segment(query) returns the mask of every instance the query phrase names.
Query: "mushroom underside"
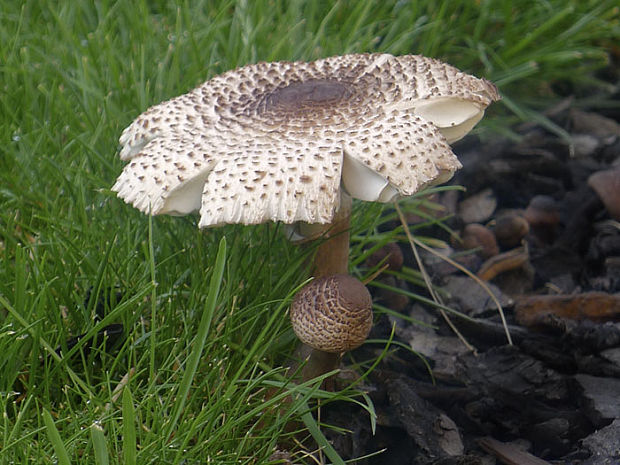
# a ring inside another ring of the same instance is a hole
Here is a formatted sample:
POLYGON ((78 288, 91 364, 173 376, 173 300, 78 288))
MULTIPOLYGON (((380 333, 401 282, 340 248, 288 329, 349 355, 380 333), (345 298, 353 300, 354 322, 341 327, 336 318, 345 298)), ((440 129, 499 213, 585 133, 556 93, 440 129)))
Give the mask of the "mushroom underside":
MULTIPOLYGON (((353 198, 365 201, 388 203, 408 194, 402 192, 385 177, 373 170, 353 156, 345 151, 341 157, 342 161, 341 181, 338 188, 343 190, 353 198)), ((163 201, 153 213, 180 216, 201 210, 204 197, 210 195, 207 186, 215 168, 211 168, 198 173, 193 177, 177 185, 162 199, 163 201)), ((231 210, 229 221, 222 221, 212 224, 205 222, 205 226, 215 226, 227 222, 244 222, 248 224, 257 224, 267 220, 279 220, 278 215, 273 214, 274 209, 277 213, 278 208, 270 207, 264 202, 253 210, 258 214, 253 218, 248 218, 244 221, 240 221, 243 211, 242 199, 240 198, 230 206, 231 210)), ((432 180, 420 179, 420 186, 417 190, 432 184, 438 184, 448 181, 452 176, 455 170, 451 168, 445 169, 438 168, 432 180)), ((319 217, 316 221, 308 222, 305 218, 299 219, 294 216, 284 222, 289 224, 303 221, 309 224, 327 224, 330 220, 330 214, 319 217)), ((332 196, 329 210, 334 211, 338 208, 338 199, 332 196)), ((149 207, 145 206, 143 210, 148 211, 149 207)), ((308 195, 308 192, 297 195, 308 195)), ((459 163, 455 159, 455 167, 459 163)), ((277 202, 278 198, 270 200, 277 202)))

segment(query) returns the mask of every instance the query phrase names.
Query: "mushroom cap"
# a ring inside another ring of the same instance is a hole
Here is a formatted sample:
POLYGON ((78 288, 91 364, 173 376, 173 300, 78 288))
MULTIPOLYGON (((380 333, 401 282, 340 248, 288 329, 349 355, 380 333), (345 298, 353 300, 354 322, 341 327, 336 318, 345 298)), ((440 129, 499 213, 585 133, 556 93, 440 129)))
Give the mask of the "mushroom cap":
POLYGON ((486 259, 496 255, 500 252, 495 234, 487 227, 477 223, 469 223, 464 228, 462 234, 462 244, 463 249, 468 250, 478 248, 480 249, 478 253, 482 258, 486 259))
POLYGON ((351 350, 361 345, 367 337, 373 323, 372 306, 372 300, 369 292, 363 283, 349 275, 343 274, 338 274, 315 279, 305 286, 297 293, 292 302, 289 310, 292 326, 299 339, 304 343, 315 349, 332 353, 339 353, 351 350))
POLYGON ((613 219, 620 221, 620 169, 616 168, 606 170, 598 171, 589 176, 587 183, 596 193, 604 205, 607 211, 613 219))
POLYGON ((311 62, 277 62, 252 64, 217 76, 188 93, 151 107, 124 130, 120 138, 120 159, 129 161, 112 188, 123 199, 145 213, 181 215, 200 210, 200 227, 232 223, 255 224, 267 221, 328 223, 339 206, 341 189, 362 200, 388 202, 400 196, 409 196, 428 185, 447 181, 460 165, 448 144, 462 137, 482 118, 485 108, 500 97, 496 87, 486 80, 473 77, 437 60, 416 55, 394 56, 387 54, 355 54, 327 58, 311 62))

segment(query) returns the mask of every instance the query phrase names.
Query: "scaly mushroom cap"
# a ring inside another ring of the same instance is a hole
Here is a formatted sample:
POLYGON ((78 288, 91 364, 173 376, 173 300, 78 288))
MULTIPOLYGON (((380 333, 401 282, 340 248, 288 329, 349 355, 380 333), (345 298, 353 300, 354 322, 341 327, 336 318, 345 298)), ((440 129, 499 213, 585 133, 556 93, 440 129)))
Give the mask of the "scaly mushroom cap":
POLYGON ((122 133, 120 158, 129 162, 112 188, 123 199, 145 213, 182 215, 200 209, 200 227, 230 223, 256 224, 267 221, 329 223, 340 202, 341 185, 351 196, 364 200, 387 202, 399 196, 409 196, 427 185, 446 181, 461 166, 447 144, 462 137, 482 118, 485 108, 499 97, 496 87, 488 81, 465 74, 453 67, 433 59, 412 55, 395 57, 388 54, 357 54, 327 58, 312 62, 281 62, 252 64, 217 76, 190 92, 152 107, 140 116, 122 133))
POLYGON ((333 353, 339 353, 351 350, 361 345, 367 337, 373 322, 371 296, 366 287, 358 280, 349 275, 339 274, 316 279, 301 289, 294 298, 289 311, 293 329, 301 341, 317 350, 333 353))

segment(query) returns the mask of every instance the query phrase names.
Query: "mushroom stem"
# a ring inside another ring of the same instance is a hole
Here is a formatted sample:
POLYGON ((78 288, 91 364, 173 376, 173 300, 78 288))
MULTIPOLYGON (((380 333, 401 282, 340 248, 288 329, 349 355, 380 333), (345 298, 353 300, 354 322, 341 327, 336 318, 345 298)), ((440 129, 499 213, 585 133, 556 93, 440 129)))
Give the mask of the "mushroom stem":
POLYGON ((342 193, 339 208, 334 215, 332 222, 328 227, 323 237, 325 238, 324 242, 318 246, 314 258, 312 274, 315 278, 336 274, 346 274, 348 270, 350 227, 350 221, 352 205, 352 198, 345 193, 342 193))
MULTIPOLYGON (((338 368, 339 366, 342 354, 326 352, 321 350, 315 349, 304 343, 303 342, 297 350, 297 356, 298 360, 305 360, 306 362, 301 371, 301 378, 303 382, 308 381, 338 368)), ((323 388, 327 390, 333 390, 334 386, 334 379, 331 377, 324 381, 323 388)))

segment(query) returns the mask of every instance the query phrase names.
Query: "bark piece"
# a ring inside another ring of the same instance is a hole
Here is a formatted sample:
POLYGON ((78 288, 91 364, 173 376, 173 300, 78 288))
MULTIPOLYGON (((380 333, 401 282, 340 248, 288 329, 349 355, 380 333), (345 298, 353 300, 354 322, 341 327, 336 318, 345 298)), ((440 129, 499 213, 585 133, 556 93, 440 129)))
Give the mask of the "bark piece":
POLYGON ((469 197, 460 202, 458 209, 461 220, 465 223, 479 223, 487 221, 491 217, 497 206, 497 200, 491 189, 485 189, 469 197))
POLYGON ((588 319, 599 321, 606 321, 620 318, 620 296, 597 292, 589 292, 576 295, 546 295, 532 296, 519 299, 516 304, 515 313, 517 321, 523 326, 535 326, 544 325, 550 318, 557 317, 565 319, 581 320, 588 319))
POLYGON ((421 398, 408 383, 401 379, 388 380, 388 395, 390 403, 395 410, 397 416, 412 440, 432 458, 463 455, 464 447, 458 428, 452 419, 429 403, 421 398))
POLYGON ((519 269, 527 265, 529 260, 529 255, 527 250, 523 247, 519 247, 496 255, 485 261, 482 265, 477 274, 480 278, 487 281, 491 280, 500 274, 505 272, 519 269))
POLYGON ((577 374, 575 379, 582 390, 582 394, 585 401, 585 412, 596 427, 599 428, 604 426, 612 420, 620 418, 620 403, 617 398, 620 392, 620 379, 598 377, 582 374, 577 374))
POLYGON ((492 438, 486 437, 488 438, 483 438, 478 441, 482 448, 496 456, 504 463, 508 465, 552 465, 548 462, 538 458, 513 443, 507 443, 498 441, 492 438))
MULTIPOLYGON (((469 277, 461 276, 450 276, 445 281, 443 288, 450 293, 452 299, 458 303, 464 312, 474 316, 477 316, 488 312, 497 311, 497 307, 488 292, 469 277)), ((488 287, 498 300, 503 307, 512 305, 512 299, 504 295, 499 288, 491 283, 487 283, 488 287)))
POLYGON ((592 112, 588 112, 574 108, 571 108, 569 112, 572 126, 572 131, 576 133, 586 134, 590 134, 598 138, 602 139, 610 137, 620 137, 620 124, 612 119, 597 113, 592 112))
POLYGON ((610 362, 614 364, 620 368, 620 347, 618 347, 614 348, 606 349, 601 352, 601 356, 610 362))

